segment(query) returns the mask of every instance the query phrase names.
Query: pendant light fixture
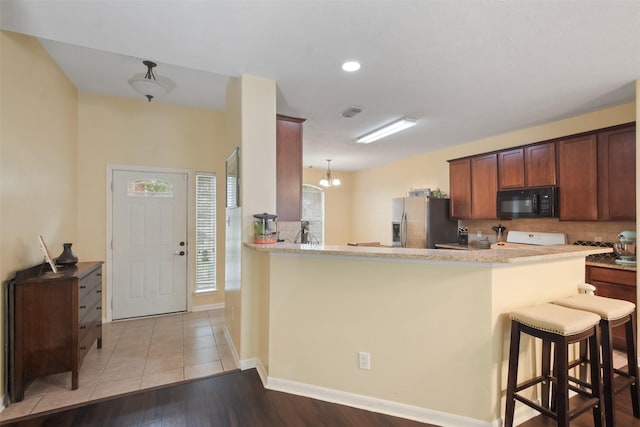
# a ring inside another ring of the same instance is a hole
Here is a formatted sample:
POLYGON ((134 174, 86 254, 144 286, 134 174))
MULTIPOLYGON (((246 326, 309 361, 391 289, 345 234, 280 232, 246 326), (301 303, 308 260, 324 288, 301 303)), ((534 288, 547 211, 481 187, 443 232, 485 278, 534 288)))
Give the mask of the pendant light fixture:
POLYGON ((142 62, 147 68, 146 74, 142 73, 138 73, 128 81, 132 88, 147 98, 150 103, 152 99, 166 95, 175 88, 175 83, 171 80, 165 77, 154 74, 153 68, 158 65, 154 62, 146 60, 142 62))
POLYGON ((319 185, 324 187, 339 186, 341 185, 341 180, 335 177, 332 177, 331 172, 330 165, 331 159, 327 159, 328 166, 325 174, 321 180, 320 179, 319 185))

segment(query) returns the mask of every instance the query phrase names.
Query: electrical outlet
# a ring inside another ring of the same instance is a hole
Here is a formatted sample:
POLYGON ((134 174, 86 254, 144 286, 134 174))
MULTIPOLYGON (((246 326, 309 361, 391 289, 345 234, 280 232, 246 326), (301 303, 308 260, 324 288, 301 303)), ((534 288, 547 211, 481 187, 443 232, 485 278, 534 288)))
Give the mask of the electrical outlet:
POLYGON ((603 240, 602 236, 595 236, 594 239, 595 242, 602 242, 603 240))
POLYGON ((368 352, 359 352, 358 354, 359 368, 362 369, 366 370, 370 370, 370 353, 368 352))

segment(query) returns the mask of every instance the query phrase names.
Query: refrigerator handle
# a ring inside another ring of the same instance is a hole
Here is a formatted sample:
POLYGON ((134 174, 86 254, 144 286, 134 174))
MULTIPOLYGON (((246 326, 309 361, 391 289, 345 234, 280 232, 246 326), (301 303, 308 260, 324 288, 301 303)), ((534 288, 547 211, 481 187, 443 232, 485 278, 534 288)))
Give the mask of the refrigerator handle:
POLYGON ((400 239, 401 247, 405 248, 407 244, 407 221, 406 214, 404 211, 402 214, 400 228, 400 239))

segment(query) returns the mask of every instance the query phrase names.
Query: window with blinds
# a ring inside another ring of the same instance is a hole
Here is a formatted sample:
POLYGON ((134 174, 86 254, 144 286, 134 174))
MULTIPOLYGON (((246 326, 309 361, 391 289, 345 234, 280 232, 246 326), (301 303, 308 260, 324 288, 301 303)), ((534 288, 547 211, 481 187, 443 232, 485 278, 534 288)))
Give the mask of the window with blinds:
POLYGON ((216 290, 216 285, 216 178, 215 174, 207 173, 196 173, 196 282, 196 291, 216 290))

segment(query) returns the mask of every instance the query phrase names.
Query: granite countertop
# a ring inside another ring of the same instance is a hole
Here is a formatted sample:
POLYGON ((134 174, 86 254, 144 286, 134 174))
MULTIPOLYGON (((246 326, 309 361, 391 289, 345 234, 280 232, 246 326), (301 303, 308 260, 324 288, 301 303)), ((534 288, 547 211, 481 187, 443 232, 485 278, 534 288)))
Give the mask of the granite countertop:
POLYGON ((589 255, 611 252, 612 248, 587 246, 565 245, 532 246, 525 248, 503 248, 459 250, 447 249, 414 249, 410 248, 326 245, 311 245, 283 243, 273 244, 264 244, 244 243, 245 246, 261 252, 293 254, 316 255, 350 256, 380 258, 424 260, 429 261, 467 262, 488 263, 512 263, 540 261, 571 257, 585 257, 589 255))

